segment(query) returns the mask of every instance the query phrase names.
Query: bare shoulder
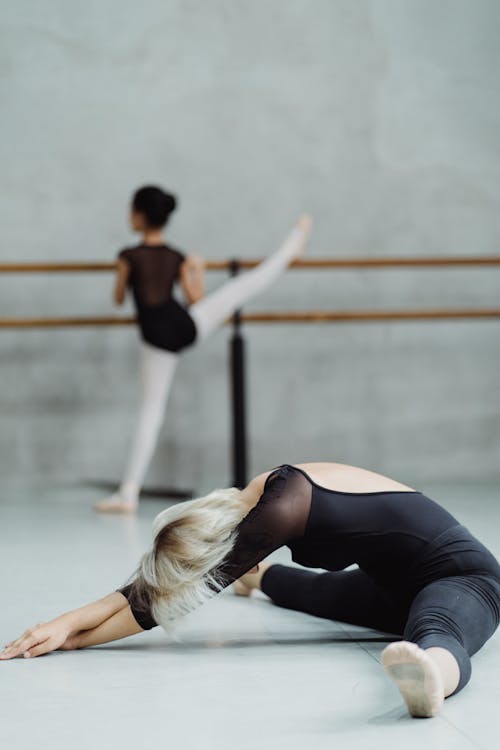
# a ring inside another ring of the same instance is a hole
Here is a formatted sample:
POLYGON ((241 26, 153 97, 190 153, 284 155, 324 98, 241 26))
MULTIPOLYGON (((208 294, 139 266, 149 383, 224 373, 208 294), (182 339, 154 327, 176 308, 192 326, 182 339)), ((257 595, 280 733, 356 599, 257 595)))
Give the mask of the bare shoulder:
MULTIPOLYGON (((369 470, 349 465, 331 462, 308 462, 294 465, 303 471, 315 483, 322 487, 340 492, 356 494, 379 492, 415 492, 412 488, 396 480, 369 470)), ((251 480, 243 491, 242 496, 249 508, 255 507, 263 493, 266 480, 273 470, 270 470, 260 474, 251 480)))
POLYGON ((312 463, 295 464, 296 466, 306 472, 314 482, 326 488, 343 492, 362 493, 399 491, 404 492, 414 492, 412 488, 396 480, 367 469, 339 463, 318 462, 312 463))
POLYGON ((267 471, 253 478, 247 485, 242 492, 242 497, 245 503, 247 503, 249 507, 254 507, 263 493, 266 480, 271 472, 267 471))

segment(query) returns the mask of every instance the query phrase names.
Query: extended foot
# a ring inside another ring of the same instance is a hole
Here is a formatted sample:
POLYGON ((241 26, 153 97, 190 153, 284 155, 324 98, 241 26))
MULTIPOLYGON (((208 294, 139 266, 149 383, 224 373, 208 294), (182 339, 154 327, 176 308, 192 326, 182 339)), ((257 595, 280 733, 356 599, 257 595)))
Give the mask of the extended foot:
POLYGON ((241 580, 238 580, 233 583, 233 590, 236 595, 240 596, 249 597, 252 593, 253 589, 244 584, 241 580))
POLYGON ((295 254, 295 259, 300 259, 303 255, 306 249, 308 240, 312 227, 312 217, 308 214, 302 214, 299 218, 297 223, 297 227, 304 233, 304 237, 297 250, 295 254))
POLYGON ((233 590, 236 595, 249 597, 254 589, 260 589, 261 580, 266 570, 270 567, 270 563, 260 563, 260 564, 233 583, 233 590))
POLYGON ((444 688, 438 667, 428 654, 414 643, 402 641, 393 643, 386 647, 382 653, 381 660, 385 671, 396 683, 404 699, 410 714, 414 717, 433 717, 438 713, 442 706, 444 699, 444 688))
POLYGON ((108 513, 128 514, 132 514, 136 512, 138 503, 132 500, 127 500, 117 493, 95 504, 94 508, 97 512, 108 513))

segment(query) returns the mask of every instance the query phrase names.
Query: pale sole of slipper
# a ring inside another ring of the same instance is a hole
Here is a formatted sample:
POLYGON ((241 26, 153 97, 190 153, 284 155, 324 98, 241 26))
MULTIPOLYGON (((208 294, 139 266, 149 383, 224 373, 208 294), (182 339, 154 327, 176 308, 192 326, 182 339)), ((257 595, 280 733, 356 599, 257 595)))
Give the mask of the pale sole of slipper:
POLYGON ((381 659, 385 672, 393 679, 401 693, 411 716, 422 718, 429 718, 435 716, 441 708, 444 700, 444 692, 438 669, 427 654, 415 644, 403 641, 391 644, 383 651, 381 659))
POLYGON ((137 505, 132 504, 120 503, 117 501, 102 501, 94 506, 94 511, 102 513, 114 513, 129 514, 137 512, 137 505))

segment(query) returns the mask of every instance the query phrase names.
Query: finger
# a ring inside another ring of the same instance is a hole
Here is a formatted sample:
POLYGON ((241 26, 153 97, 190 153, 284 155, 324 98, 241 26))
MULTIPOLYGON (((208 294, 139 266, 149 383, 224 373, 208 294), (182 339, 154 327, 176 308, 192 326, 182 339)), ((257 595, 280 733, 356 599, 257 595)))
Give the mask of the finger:
POLYGON ((43 632, 42 623, 39 623, 35 626, 27 630, 18 638, 8 643, 0 654, 0 658, 6 659, 16 657, 37 643, 45 639, 43 636, 43 632))
POLYGON ((5 643, 5 648, 12 648, 19 644, 26 636, 27 638, 27 633, 24 633, 23 635, 6 644, 5 643))
POLYGON ((21 646, 17 654, 29 659, 34 653, 36 650, 44 647, 48 647, 45 645, 51 641, 48 637, 44 639, 39 638, 35 640, 33 639, 21 648, 21 646))
POLYGON ((31 648, 23 654, 24 658, 33 658, 50 652, 54 650, 52 642, 48 638, 48 640, 31 648))
POLYGON ((18 652, 23 652, 33 646, 37 645, 42 639, 37 635, 33 634, 24 638, 14 645, 13 649, 18 652))
POLYGON ((17 643, 30 636, 33 635, 39 626, 40 625, 36 625, 24 631, 18 638, 13 641, 13 643, 17 643))
POLYGON ((6 644, 2 652, 0 652, 0 658, 5 659, 13 657, 16 651, 18 646, 26 634, 24 634, 21 637, 6 644))
POLYGON ((7 644, 6 648, 12 649, 17 648, 28 636, 24 636, 24 635, 19 638, 15 640, 8 644, 7 644))
POLYGON ((0 653, 0 660, 6 660, 10 659, 15 658, 20 655, 21 652, 17 649, 13 648, 8 648, 10 649, 6 649, 0 653))
POLYGON ((11 649, 9 650, 5 650, 1 652, 0 653, 0 660, 8 660, 14 658, 15 658, 21 654, 16 650, 11 649))
POLYGON ((8 647, 17 647, 27 640, 33 637, 37 637, 41 634, 38 629, 41 625, 36 625, 36 626, 27 630, 19 637, 13 641, 8 644, 8 647))
POLYGON ((2 655, 3 658, 14 658, 40 643, 42 638, 32 635, 19 641, 15 643, 10 647, 3 652, 2 655))

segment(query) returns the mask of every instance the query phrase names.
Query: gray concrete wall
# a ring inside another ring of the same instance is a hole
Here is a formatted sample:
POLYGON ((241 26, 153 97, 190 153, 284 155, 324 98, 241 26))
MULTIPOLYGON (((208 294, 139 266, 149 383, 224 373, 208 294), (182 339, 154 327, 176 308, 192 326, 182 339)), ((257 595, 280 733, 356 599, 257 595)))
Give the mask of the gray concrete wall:
MULTIPOLYGON (((314 256, 348 255, 483 254, 499 252, 499 7, 495 0, 252 0, 165 0, 85 2, 17 0, 4 8, 0 45, 1 126, 0 153, 2 260, 106 260, 131 239, 125 222, 128 196, 142 182, 158 182, 179 193, 182 205, 171 226, 171 241, 214 258, 263 255, 275 248, 300 210, 309 209, 317 221, 310 252, 314 256)), ((435 479, 500 480, 500 330, 497 322, 248 328, 252 471, 287 461, 326 459, 364 465, 418 484, 435 479)), ((64 478, 118 478, 133 425, 137 385, 137 338, 134 330, 0 331, 0 468, 3 474, 48 474, 64 478)), ((227 330, 183 356, 149 483, 195 486, 200 490, 228 479, 227 330)), ((499 304, 500 271, 484 270, 290 273, 252 308, 285 309, 499 304)), ((111 313, 109 276, 0 277, 0 315, 111 313)), ((223 282, 224 275, 213 275, 210 286, 223 282)))

